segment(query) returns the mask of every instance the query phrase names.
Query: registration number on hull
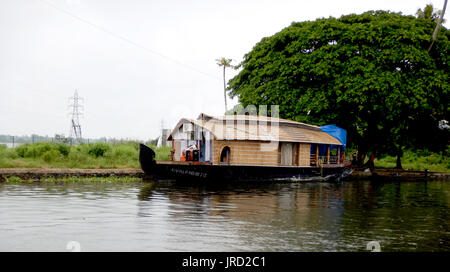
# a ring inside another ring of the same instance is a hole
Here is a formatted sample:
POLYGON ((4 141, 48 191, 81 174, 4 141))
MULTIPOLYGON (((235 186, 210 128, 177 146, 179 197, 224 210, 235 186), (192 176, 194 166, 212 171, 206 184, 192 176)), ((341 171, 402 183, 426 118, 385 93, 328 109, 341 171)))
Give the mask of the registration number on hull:
POLYGON ((207 177, 207 173, 201 172, 190 170, 184 169, 180 169, 172 168, 171 171, 172 172, 177 174, 188 175, 196 177, 205 178, 207 177))

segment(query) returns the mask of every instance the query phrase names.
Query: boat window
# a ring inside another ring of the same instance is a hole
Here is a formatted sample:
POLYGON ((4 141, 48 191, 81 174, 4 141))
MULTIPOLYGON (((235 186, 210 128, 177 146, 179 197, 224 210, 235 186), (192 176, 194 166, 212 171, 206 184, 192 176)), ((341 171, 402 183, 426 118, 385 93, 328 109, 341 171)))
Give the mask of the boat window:
POLYGON ((223 148, 221 153, 220 160, 220 164, 229 164, 230 160, 230 148, 227 146, 223 148))

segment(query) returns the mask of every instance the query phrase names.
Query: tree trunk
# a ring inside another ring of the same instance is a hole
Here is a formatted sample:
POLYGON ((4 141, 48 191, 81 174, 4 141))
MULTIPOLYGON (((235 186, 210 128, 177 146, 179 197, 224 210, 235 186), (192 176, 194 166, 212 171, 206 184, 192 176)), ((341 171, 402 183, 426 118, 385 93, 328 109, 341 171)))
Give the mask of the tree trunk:
POLYGON ((401 158, 403 154, 401 146, 399 146, 397 152, 397 158, 396 165, 396 169, 403 169, 401 163, 401 158))
POLYGON ((225 68, 226 70, 225 64, 223 68, 223 72, 224 88, 224 93, 225 109, 225 113, 227 110, 227 106, 226 91, 226 87, 225 72, 225 68))
POLYGON ((364 163, 366 156, 366 151, 362 150, 358 150, 357 154, 357 158, 356 165, 357 167, 361 167, 365 164, 364 163))
POLYGON ((437 37, 437 35, 441 26, 445 12, 448 0, 445 0, 443 9, 437 24, 432 36, 432 42, 427 50, 430 51, 437 37))

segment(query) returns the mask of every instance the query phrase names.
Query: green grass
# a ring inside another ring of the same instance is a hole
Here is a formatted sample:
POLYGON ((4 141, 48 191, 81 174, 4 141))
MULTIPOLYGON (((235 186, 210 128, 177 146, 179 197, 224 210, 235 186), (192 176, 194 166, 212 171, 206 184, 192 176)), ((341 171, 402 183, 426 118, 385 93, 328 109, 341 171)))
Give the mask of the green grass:
MULTIPOLYGON (((8 148, 0 147, 0 168, 85 168, 89 169, 100 168, 139 168, 139 142, 125 142, 127 143, 114 144, 98 143, 70 146, 65 144, 49 143, 43 143, 27 144, 14 148, 8 148)), ((170 148, 165 146, 157 148, 150 146, 156 153, 156 160, 169 160, 170 148)))
MULTIPOLYGON (((427 169, 431 171, 450 172, 450 160, 448 155, 450 152, 445 151, 438 153, 433 153, 426 150, 422 150, 414 151, 406 150, 403 155, 401 161, 403 169, 414 170, 422 170, 427 169)), ((374 161, 375 167, 380 168, 396 168, 396 157, 385 155, 374 161)))

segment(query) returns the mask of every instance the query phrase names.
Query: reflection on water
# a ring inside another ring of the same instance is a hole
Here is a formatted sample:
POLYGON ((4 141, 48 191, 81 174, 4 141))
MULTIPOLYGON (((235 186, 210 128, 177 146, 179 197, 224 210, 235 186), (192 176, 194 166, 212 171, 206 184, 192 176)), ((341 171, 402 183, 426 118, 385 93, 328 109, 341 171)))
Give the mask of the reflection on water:
POLYGON ((219 186, 189 185, 168 182, 130 183, 76 183, 58 184, 44 183, 22 184, 0 184, 0 251, 66 251, 67 241, 79 241, 83 251, 292 251, 365 251, 368 241, 380 241, 382 251, 450 251, 450 229, 449 222, 450 182, 428 182, 380 183, 362 182, 273 184, 236 184, 219 186))

